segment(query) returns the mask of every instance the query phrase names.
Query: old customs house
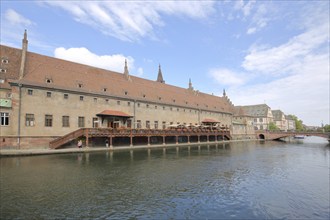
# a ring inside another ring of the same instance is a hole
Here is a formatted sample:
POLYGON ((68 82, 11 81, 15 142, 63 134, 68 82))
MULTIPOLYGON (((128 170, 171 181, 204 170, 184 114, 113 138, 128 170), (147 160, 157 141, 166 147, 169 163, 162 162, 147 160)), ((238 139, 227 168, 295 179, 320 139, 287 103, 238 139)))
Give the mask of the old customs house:
POLYGON ((157 80, 153 81, 130 75, 128 69, 127 62, 123 63, 123 73, 115 72, 29 52, 28 47, 27 33, 25 31, 21 49, 1 45, 0 93, 1 121, 1 134, 0 147, 5 148, 48 148, 51 141, 82 128, 143 129, 167 130, 173 127, 214 126, 229 129, 231 139, 254 138, 254 128, 249 123, 249 117, 235 108, 225 93, 221 97, 200 92, 193 89, 190 79, 188 88, 182 88, 166 84, 160 66, 158 73, 157 80))

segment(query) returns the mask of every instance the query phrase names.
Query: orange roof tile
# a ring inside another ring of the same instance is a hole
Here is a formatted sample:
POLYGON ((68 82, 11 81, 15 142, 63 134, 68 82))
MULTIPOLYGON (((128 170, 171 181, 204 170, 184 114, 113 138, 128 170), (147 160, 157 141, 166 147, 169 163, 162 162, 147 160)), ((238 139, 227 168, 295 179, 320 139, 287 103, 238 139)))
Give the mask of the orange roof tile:
POLYGON ((213 119, 209 119, 207 118, 203 120, 202 123, 218 123, 221 122, 213 119))
POLYGON ((97 114, 97 116, 112 116, 127 117, 133 117, 121 111, 109 110, 105 110, 103 111, 102 112, 97 114))

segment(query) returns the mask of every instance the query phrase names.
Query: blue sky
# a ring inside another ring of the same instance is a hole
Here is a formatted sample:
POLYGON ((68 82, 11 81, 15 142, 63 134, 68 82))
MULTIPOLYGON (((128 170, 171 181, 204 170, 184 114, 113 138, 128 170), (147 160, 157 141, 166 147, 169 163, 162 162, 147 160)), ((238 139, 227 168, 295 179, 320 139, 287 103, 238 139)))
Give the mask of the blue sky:
POLYGON ((1 44, 20 48, 24 30, 28 30, 29 51, 112 70, 123 72, 125 58, 128 62, 130 74, 156 81, 159 63, 161 66, 164 79, 168 84, 186 88, 190 78, 195 89, 210 94, 221 95, 224 88, 234 105, 268 104, 273 110, 280 109, 286 114, 294 114, 308 125, 329 124, 329 31, 329 1, 170 1, 5 1, 1 0, 1 44))

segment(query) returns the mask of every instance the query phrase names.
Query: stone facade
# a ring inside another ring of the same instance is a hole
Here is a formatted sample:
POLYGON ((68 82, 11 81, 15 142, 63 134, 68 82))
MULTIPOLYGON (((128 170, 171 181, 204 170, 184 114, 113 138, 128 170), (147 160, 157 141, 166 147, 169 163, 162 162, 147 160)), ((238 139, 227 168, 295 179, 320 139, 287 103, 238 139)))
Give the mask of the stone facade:
POLYGON ((232 132, 232 136, 236 139, 254 139, 255 137, 255 131, 253 123, 253 117, 249 115, 245 112, 243 107, 239 106, 238 106, 234 108, 234 112, 232 125, 233 127, 232 132))
POLYGON ((288 123, 286 119, 285 114, 280 110, 272 110, 273 120, 275 124, 279 129, 279 130, 283 131, 287 131, 288 129, 288 123))
POLYGON ((253 125, 255 130, 268 130, 269 128, 269 123, 272 122, 273 122, 273 117, 271 109, 268 105, 264 104, 259 104, 261 105, 253 105, 245 106, 241 106, 246 113, 248 115, 252 117, 253 119, 253 125))

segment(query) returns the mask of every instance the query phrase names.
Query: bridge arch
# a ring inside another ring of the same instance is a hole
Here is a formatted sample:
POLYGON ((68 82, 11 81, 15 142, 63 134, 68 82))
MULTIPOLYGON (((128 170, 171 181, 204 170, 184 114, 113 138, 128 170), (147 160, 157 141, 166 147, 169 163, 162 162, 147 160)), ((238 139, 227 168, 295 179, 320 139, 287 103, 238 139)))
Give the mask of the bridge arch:
POLYGON ((264 140, 265 139, 265 135, 263 134, 259 134, 258 138, 259 136, 259 140, 260 139, 264 140))

